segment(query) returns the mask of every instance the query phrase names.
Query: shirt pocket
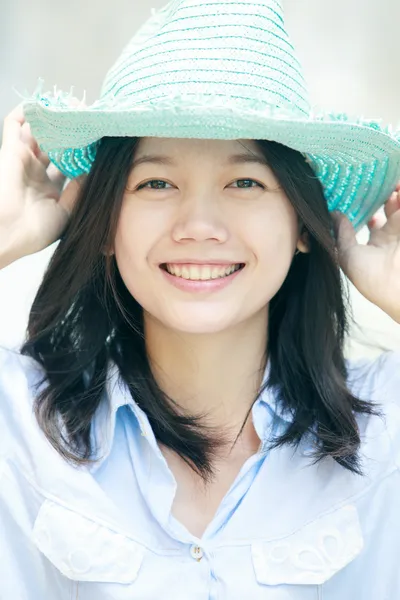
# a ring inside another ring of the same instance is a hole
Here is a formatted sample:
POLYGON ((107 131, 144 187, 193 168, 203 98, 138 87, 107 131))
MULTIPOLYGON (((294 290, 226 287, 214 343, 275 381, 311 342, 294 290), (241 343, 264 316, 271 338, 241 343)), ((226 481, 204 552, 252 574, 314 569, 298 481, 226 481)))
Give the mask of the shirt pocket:
POLYGON ((91 520, 75 512, 53 502, 46 500, 42 506, 35 521, 33 531, 33 541, 38 548, 57 569, 66 577, 72 580, 83 582, 111 583, 130 584, 136 580, 142 563, 145 549, 135 541, 105 526, 91 520))
POLYGON ((290 535, 281 539, 267 542, 261 541, 252 544, 252 558, 257 581, 261 584, 271 586, 308 586, 309 594, 305 593, 304 587, 302 596, 298 587, 299 596, 292 597, 310 598, 321 597, 315 593, 315 586, 321 586, 358 556, 363 547, 363 538, 357 510, 354 506, 348 505, 330 514, 324 515, 290 535))

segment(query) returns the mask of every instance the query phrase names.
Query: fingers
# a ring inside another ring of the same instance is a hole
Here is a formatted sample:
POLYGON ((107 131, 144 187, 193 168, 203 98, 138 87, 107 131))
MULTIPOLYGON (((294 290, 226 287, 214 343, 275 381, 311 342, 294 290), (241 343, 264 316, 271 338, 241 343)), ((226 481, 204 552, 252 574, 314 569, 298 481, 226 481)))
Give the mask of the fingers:
POLYGON ((62 188, 66 180, 66 176, 52 163, 51 164, 48 158, 44 153, 45 158, 43 159, 48 161, 47 175, 53 184, 61 191, 62 188))
POLYGON ((380 232, 387 234, 391 236, 400 237, 400 210, 398 210, 392 214, 384 225, 380 228, 380 232))
POLYGON ((367 226, 370 231, 382 228, 385 224, 387 220, 384 214, 378 212, 373 215, 373 216, 367 224, 367 226))
POLYGON ((387 218, 391 218, 389 217, 400 208, 400 184, 398 184, 386 203, 385 203, 384 207, 384 211, 387 218))
POLYGON ((84 176, 81 176, 74 179, 69 182, 64 190, 61 195, 59 202, 67 211, 70 215, 72 212, 74 207, 82 186, 84 176))
POLYGON ((20 141, 29 147, 33 153, 43 165, 46 169, 50 162, 46 153, 42 152, 36 140, 32 135, 30 125, 25 120, 22 104, 19 104, 7 116, 4 121, 2 144, 6 145, 15 143, 16 141, 20 141))
POLYGON ((369 230, 371 231, 383 228, 390 217, 398 211, 400 207, 400 182, 399 182, 389 198, 386 202, 383 207, 383 212, 376 212, 367 224, 369 230))
POLYGON ((20 139, 21 132, 21 128, 25 122, 25 119, 22 106, 22 103, 17 106, 8 114, 4 120, 3 132, 2 137, 2 145, 7 145, 16 141, 20 139))
POLYGON ((351 223, 346 216, 339 212, 335 211, 332 215, 334 221, 336 238, 338 250, 340 255, 342 259, 346 256, 350 249, 358 244, 356 236, 355 231, 351 223))
POLYGON ((40 157, 41 151, 37 142, 31 133, 30 125, 25 121, 21 128, 20 133, 20 138, 23 143, 29 147, 36 157, 40 157))
POLYGON ((50 160, 46 152, 40 152, 37 158, 39 158, 38 159, 46 169, 50 164, 50 160))
POLYGON ((376 213, 368 223, 368 228, 371 234, 381 232, 389 235, 393 235, 397 237, 400 235, 400 209, 390 215, 388 219, 381 213, 376 213))

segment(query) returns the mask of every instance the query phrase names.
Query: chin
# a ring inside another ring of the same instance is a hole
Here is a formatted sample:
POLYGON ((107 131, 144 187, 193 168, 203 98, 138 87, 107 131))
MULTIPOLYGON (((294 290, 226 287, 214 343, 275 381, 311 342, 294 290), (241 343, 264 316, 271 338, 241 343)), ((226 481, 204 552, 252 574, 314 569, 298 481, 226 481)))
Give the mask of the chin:
POLYGON ((218 314, 210 315, 193 315, 193 313, 186 315, 182 312, 174 318, 170 316, 167 318, 160 319, 163 323, 164 327, 187 334, 214 334, 228 329, 233 326, 236 322, 233 318, 229 319, 225 313, 223 316, 218 314))
POLYGON ((208 335, 220 333, 229 328, 214 325, 210 324, 202 326, 194 327, 185 327, 181 325, 175 328, 175 330, 183 334, 194 335, 208 335))

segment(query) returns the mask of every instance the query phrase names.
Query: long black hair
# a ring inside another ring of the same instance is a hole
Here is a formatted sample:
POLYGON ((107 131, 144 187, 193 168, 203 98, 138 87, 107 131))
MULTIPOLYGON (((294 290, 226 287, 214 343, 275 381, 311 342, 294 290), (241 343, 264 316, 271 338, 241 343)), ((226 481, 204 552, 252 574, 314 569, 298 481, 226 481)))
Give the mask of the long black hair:
MULTIPOLYGON (((35 414, 41 428, 55 449, 67 460, 76 464, 89 463, 97 458, 91 445, 91 426, 95 412, 103 398, 109 361, 113 360, 136 402, 146 413, 158 441, 175 452, 208 483, 213 477, 213 460, 225 437, 205 425, 202 416, 187 414, 160 389, 152 373, 146 352, 142 308, 128 291, 120 275, 116 261, 104 249, 112 246, 125 189, 139 138, 103 138, 99 144, 94 165, 84 182, 69 223, 51 259, 30 311, 26 339, 20 351, 36 359, 43 367, 48 384, 35 399, 35 414)), ((355 413, 377 414, 374 403, 356 398, 347 388, 344 342, 348 329, 348 301, 336 255, 332 221, 320 182, 301 153, 273 142, 257 141, 259 147, 295 210, 308 236, 311 252, 295 256, 284 283, 270 302, 266 355, 270 361, 269 380, 264 384, 274 388, 279 403, 292 414, 292 420, 283 434, 271 441, 271 449, 286 444, 297 447, 304 435, 313 430, 316 441, 315 462, 331 457, 346 469, 361 474, 359 455, 360 438, 355 413)), ((238 439, 251 412, 251 407, 239 433, 238 439)))

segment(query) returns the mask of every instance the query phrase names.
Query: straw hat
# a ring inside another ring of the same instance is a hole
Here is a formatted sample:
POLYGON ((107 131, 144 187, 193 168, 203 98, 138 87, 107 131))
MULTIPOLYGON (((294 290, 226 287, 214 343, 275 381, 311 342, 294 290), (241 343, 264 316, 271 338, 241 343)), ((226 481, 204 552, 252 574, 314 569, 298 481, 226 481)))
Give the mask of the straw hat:
POLYGON ((273 140, 303 153, 323 185, 329 209, 344 212, 358 231, 388 198, 400 177, 400 136, 389 127, 383 128, 377 121, 353 120, 343 114, 314 114, 300 65, 285 27, 282 6, 280 0, 206 0, 172 0, 159 11, 152 10, 152 15, 137 32, 106 76, 99 99, 87 107, 63 91, 42 92, 42 79, 33 95, 24 98, 24 113, 41 148, 49 153, 51 160, 71 179, 90 170, 100 138, 104 136, 122 136, 227 139, 252 139, 273 140))

